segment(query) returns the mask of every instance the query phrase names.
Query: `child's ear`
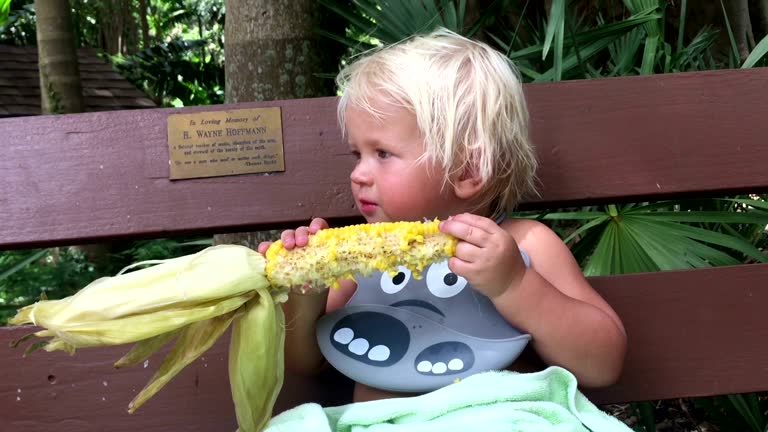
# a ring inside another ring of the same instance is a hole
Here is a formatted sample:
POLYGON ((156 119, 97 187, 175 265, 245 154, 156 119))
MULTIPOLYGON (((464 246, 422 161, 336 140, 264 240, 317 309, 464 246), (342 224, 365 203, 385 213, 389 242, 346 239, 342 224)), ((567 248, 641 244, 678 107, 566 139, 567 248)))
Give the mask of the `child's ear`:
POLYGON ((459 177, 455 180, 453 186, 454 188, 454 192, 458 198, 465 199, 471 199, 477 196, 481 191, 484 185, 484 182, 479 175, 474 169, 465 169, 459 177))

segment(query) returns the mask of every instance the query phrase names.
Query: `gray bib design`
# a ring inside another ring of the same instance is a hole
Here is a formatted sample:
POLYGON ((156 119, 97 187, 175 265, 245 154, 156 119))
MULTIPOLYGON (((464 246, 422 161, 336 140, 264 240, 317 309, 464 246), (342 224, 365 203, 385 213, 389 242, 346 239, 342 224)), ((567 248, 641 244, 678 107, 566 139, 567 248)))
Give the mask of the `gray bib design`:
POLYGON ((324 316, 318 321, 316 335, 321 350, 327 360, 339 371, 355 381, 383 390, 403 392, 424 392, 434 390, 478 372, 505 368, 517 358, 531 338, 510 325, 497 311, 491 301, 471 288, 465 279, 451 272, 445 261, 433 264, 424 269, 421 279, 417 279, 403 266, 397 274, 380 273, 358 278, 358 288, 345 307, 324 316))

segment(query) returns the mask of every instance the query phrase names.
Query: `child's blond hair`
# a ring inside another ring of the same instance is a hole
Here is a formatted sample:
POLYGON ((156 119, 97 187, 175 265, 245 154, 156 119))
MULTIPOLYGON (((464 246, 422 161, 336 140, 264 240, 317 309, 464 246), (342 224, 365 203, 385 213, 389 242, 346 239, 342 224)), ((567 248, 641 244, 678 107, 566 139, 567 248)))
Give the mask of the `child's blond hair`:
POLYGON ((372 98, 379 97, 392 104, 406 108, 415 114, 418 126, 425 142, 425 157, 439 163, 447 174, 446 182, 468 171, 477 174, 484 183, 483 206, 491 205, 495 215, 508 211, 516 206, 524 194, 535 191, 536 158, 528 134, 528 114, 518 71, 507 57, 485 44, 468 39, 441 27, 427 35, 419 36, 376 50, 345 67, 337 77, 337 84, 344 91, 337 108, 341 129, 345 131, 345 111, 351 106, 363 109, 375 116, 382 115, 371 106, 372 98))

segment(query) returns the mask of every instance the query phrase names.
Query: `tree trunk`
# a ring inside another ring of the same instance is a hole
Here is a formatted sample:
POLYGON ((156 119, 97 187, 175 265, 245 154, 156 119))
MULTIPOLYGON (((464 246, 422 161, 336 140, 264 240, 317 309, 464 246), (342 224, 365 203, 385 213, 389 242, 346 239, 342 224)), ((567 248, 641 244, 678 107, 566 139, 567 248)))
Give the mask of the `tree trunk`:
POLYGON ((109 54, 114 55, 122 53, 124 22, 123 4, 125 0, 101 0, 98 4, 99 26, 101 30, 102 38, 102 48, 109 54))
POLYGON ((123 45, 123 54, 134 54, 138 51, 139 43, 138 26, 133 14, 135 6, 133 0, 124 2, 123 18, 126 29, 125 35, 126 41, 123 45))
POLYGON ((80 77, 69 3, 67 0, 35 0, 34 4, 37 17, 37 39, 42 112, 46 114, 83 112, 84 107, 80 77))
MULTIPOLYGON (((34 4, 37 17, 37 36, 42 114, 50 114, 77 113, 84 111, 84 104, 70 8, 68 0, 35 0, 34 4)), ((72 246, 86 254, 91 261, 98 265, 104 265, 109 246, 104 244, 72 246)))
MULTIPOLYGON (((226 0, 225 46, 225 103, 328 96, 335 93, 334 80, 316 77, 316 73, 333 73, 337 71, 342 48, 335 43, 315 33, 314 28, 336 31, 333 26, 340 22, 331 20, 316 0, 226 0)), ((278 235, 277 231, 215 235, 214 244, 236 243, 256 248, 261 240, 274 240, 278 235)))
POLYGON ((140 47, 144 49, 148 48, 151 44, 149 38, 149 28, 147 16, 148 16, 148 11, 147 4, 146 0, 139 0, 139 7, 138 16, 141 23, 141 27, 142 35, 140 47))
POLYGON ((319 3, 314 0, 227 0, 226 5, 225 44, 225 99, 227 103, 326 96, 334 93, 334 80, 319 78, 314 73, 336 73, 340 51, 331 41, 313 32, 313 28, 328 27, 319 3))
POLYGON ((761 36, 768 33, 768 0, 760 0, 758 6, 760 16, 761 30, 762 31, 761 36))
POLYGON ((754 46, 754 38, 752 30, 748 0, 728 0, 725 4, 728 16, 732 29, 741 61, 743 62, 749 54, 750 50, 750 46, 754 46))

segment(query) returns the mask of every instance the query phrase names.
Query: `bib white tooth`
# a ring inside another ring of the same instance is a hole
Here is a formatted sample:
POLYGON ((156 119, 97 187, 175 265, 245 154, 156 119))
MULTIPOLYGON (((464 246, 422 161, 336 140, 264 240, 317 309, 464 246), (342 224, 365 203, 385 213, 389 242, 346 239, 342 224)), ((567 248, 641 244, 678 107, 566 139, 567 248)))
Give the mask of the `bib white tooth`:
POLYGON ((461 370, 464 368, 464 364, 462 360, 460 359, 452 359, 448 364, 448 369, 453 370, 461 370))
POLYGON ((385 361, 389 358, 390 354, 390 350, 387 346, 381 345, 377 345, 372 348, 368 353, 368 358, 375 361, 385 361))
POLYGON ((341 328, 334 333, 333 337, 336 342, 346 345, 352 341, 354 337, 354 333, 352 329, 348 328, 341 328))
POLYGON ((433 374, 442 374, 446 372, 447 368, 446 364, 442 362, 439 362, 434 364, 431 370, 433 374))
POLYGON ((427 361, 422 361, 418 363, 417 368, 418 371, 424 373, 429 372, 432 370, 432 366, 431 362, 427 361))
POLYGON ((368 351, 369 347, 369 343, 366 339, 360 338, 352 340, 349 344, 348 348, 352 353, 360 355, 364 354, 368 351))

